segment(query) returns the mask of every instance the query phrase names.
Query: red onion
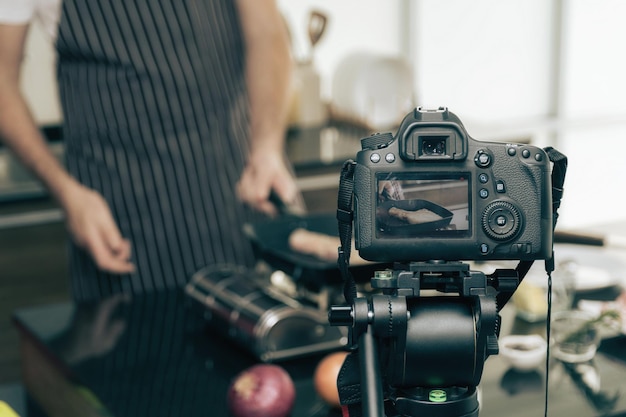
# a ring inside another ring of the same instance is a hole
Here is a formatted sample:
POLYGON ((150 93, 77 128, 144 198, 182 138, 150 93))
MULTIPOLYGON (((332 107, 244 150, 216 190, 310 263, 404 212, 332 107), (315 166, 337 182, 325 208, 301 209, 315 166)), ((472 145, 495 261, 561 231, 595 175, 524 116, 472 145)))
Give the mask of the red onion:
POLYGON ((284 417, 288 416, 294 404, 295 398, 295 387, 293 381, 287 372, 281 366, 270 364, 257 364, 243 371, 235 377, 228 391, 228 404, 233 417, 284 417))

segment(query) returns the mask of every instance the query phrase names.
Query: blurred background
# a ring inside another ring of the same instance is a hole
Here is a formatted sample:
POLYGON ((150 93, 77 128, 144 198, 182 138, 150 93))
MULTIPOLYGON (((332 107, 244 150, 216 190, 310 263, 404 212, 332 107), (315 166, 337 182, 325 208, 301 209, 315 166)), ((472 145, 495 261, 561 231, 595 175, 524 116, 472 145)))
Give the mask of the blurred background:
MULTIPOLYGON (((294 58, 299 64, 299 74, 305 81, 314 78, 319 84, 319 99, 331 108, 331 115, 364 119, 372 129, 388 127, 389 113, 405 111, 407 95, 413 99, 412 105, 429 107, 446 106, 463 120, 471 136, 480 140, 528 140, 540 146, 551 144, 569 156, 570 164, 560 222, 562 227, 586 226, 624 218, 623 199, 618 184, 623 164, 621 146, 626 135, 626 79, 626 59, 623 52, 626 41, 626 3, 619 0, 533 0, 521 1, 477 0, 470 3, 460 0, 297 0, 279 0, 290 33, 294 58), (321 28, 313 15, 323 14, 326 25, 321 28)), ((35 26, 30 38, 23 83, 38 121, 44 126, 53 127, 61 123, 62 117, 57 101, 54 79, 54 55, 44 36, 35 26), (49 77, 33 76, 41 66, 50 66, 49 77)), ((314 122, 322 116, 314 112, 305 116, 314 122)), ((0 172, 7 170, 6 161, 1 161, 0 172)), ((304 82, 308 89, 317 87, 316 83, 304 82)), ((305 98, 314 93, 304 91, 305 98)))
MULTIPOLYGON (((290 114, 290 155, 317 158, 315 166, 312 161, 294 160, 301 185, 311 196, 310 200, 324 203, 315 210, 331 210, 336 205, 337 163, 357 152, 359 137, 378 131, 394 131, 399 119, 414 106, 434 107, 445 106, 458 115, 474 139, 533 143, 540 146, 552 145, 570 157, 565 194, 558 226, 563 229, 606 230, 606 225, 626 220, 625 198, 622 192, 623 146, 626 141, 626 47, 626 2, 618 0, 422 0, 278 0, 289 32, 296 68, 293 103, 290 114), (342 135, 346 125, 356 127, 356 137, 342 135), (326 128, 339 122, 343 130, 326 128)), ((61 213, 39 184, 0 146, 0 386, 19 379, 17 339, 8 317, 18 307, 68 300, 64 229, 61 213)), ((21 83, 37 119, 59 158, 63 158, 62 117, 56 92, 54 49, 36 24, 30 32, 21 83)))
POLYGON ((359 52, 399 57, 407 61, 412 69, 415 104, 429 107, 446 106, 461 118, 471 136, 479 140, 527 138, 537 145, 552 145, 569 156, 569 167, 560 225, 564 227, 580 227, 624 218, 624 197, 619 186, 624 157, 621 150, 626 137, 626 78, 626 58, 622 51, 626 43, 626 3, 616 0, 548 0, 511 1, 483 0, 468 2, 460 0, 344 0, 339 2, 330 0, 291 1, 283 0, 281 4, 293 32, 295 58, 306 58, 307 44, 305 25, 310 8, 325 11, 330 18, 325 36, 315 48, 314 57, 321 79, 323 98, 333 99, 332 79, 348 55, 359 52))

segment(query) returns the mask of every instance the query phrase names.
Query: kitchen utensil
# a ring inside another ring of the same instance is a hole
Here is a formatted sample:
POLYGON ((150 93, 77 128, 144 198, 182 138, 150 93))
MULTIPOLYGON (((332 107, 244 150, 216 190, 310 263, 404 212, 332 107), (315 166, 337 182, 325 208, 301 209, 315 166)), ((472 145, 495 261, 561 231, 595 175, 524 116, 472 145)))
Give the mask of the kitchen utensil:
POLYGON ((300 216, 306 213, 303 202, 299 201, 292 203, 287 204, 280 198, 276 192, 272 189, 268 198, 269 201, 275 206, 277 210, 280 215, 295 216, 300 216))
POLYGON ((309 59, 311 62, 314 58, 314 51, 316 46, 319 42, 325 32, 327 25, 328 20, 327 16, 323 13, 318 11, 311 11, 309 17, 307 31, 308 29, 308 36, 310 44, 309 59))
POLYGON ((293 80, 294 86, 288 116, 288 123, 290 127, 299 129, 311 127, 320 127, 326 124, 328 117, 328 112, 326 103, 322 100, 321 93, 321 82, 320 77, 312 61, 307 60, 296 63, 293 80))
POLYGON ((289 109, 288 120, 289 125, 296 128, 301 128, 324 125, 327 121, 328 117, 327 107, 321 96, 321 83, 320 76, 314 64, 314 53, 316 45, 318 44, 326 29, 328 19, 325 14, 318 11, 312 11, 309 17, 307 29, 308 39, 309 44, 307 54, 299 59, 296 65, 293 78, 294 82, 293 93, 289 109))
POLYGON ((557 230, 554 234, 554 239, 555 243, 566 243, 584 245, 607 247, 626 248, 626 237, 621 236, 605 235, 564 231, 557 230))

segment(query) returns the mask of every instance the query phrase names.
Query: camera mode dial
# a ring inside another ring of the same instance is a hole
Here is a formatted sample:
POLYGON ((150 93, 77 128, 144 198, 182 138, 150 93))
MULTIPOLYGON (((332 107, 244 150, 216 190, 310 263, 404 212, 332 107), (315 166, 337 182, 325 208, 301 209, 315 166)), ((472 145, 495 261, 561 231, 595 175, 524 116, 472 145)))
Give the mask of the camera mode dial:
POLYGON ((361 146, 362 150, 375 150, 383 148, 388 146, 393 140, 393 135, 390 133, 377 133, 365 138, 361 139, 361 146))
POLYGON ((494 240, 503 241, 513 238, 519 231, 521 227, 521 216, 519 211, 515 205, 507 201, 498 200, 489 204, 483 212, 482 221, 483 229, 488 236, 494 240))

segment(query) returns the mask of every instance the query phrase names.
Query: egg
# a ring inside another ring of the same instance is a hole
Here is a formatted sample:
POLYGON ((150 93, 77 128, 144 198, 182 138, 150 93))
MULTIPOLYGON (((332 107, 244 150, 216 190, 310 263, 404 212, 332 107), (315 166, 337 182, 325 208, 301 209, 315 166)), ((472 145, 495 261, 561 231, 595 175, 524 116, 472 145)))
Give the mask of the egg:
POLYGON ((339 351, 329 354, 322 358, 316 367, 314 374, 314 383, 315 389, 318 394, 325 402, 334 407, 339 407, 340 405, 339 396, 337 386, 337 378, 348 352, 339 351))

